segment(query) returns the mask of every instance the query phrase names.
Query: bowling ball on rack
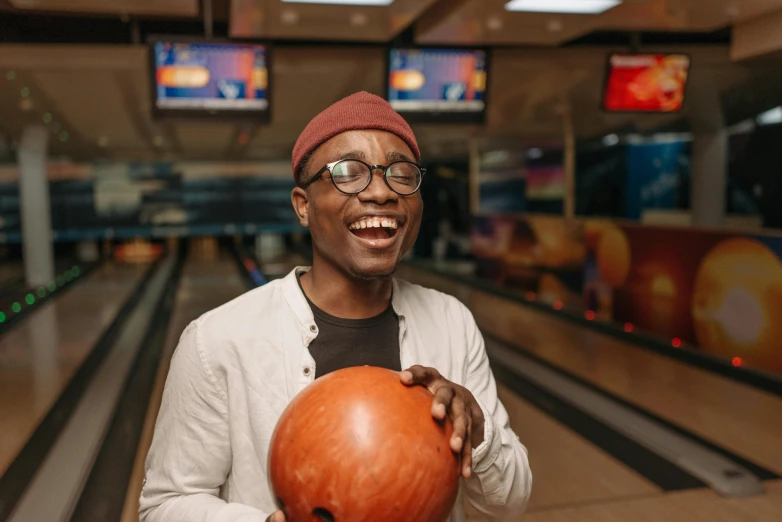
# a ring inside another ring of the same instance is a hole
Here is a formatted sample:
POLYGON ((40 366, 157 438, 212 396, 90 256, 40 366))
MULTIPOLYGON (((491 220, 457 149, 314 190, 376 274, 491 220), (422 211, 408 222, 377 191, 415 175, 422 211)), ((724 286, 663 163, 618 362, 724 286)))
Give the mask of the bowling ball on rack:
POLYGON ((402 383, 398 372, 370 366, 358 366, 339 370, 323 376, 300 392, 284 410, 273 431, 268 458, 269 485, 288 522, 443 522, 448 518, 457 498, 460 476, 460 457, 451 450, 450 443, 453 428, 449 418, 439 422, 431 413, 433 395, 422 385, 409 386, 402 383))

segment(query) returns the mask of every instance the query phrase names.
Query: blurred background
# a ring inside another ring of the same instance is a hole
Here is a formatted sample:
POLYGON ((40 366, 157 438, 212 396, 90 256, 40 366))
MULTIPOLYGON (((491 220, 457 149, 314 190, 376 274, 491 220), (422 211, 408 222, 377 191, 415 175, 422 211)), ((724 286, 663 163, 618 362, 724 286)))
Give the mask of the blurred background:
MULTIPOLYGON (((309 262, 310 240, 291 209, 290 150, 308 120, 330 104, 361 89, 383 97, 414 126, 427 172, 421 190, 426 212, 419 237, 397 275, 455 295, 469 306, 480 326, 515 430, 529 450, 536 482, 527 519, 536 521, 603 520, 782 520, 782 195, 782 1, 767 0, 0 0, 0 521, 135 520, 142 468, 172 351, 185 325, 206 311, 309 262)), ((469 507, 471 521, 484 516, 469 507)))

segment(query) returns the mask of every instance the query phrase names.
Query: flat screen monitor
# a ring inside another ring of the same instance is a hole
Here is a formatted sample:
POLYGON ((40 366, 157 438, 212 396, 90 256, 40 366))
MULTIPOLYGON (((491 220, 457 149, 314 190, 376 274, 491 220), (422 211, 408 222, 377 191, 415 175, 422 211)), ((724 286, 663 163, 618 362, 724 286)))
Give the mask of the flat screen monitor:
POLYGON ((683 106, 690 67, 690 58, 682 54, 610 54, 608 61, 607 74, 603 96, 603 110, 610 112, 663 113, 679 112, 683 106))
POLYGON ((197 116, 207 117, 222 116, 233 116, 265 121, 269 116, 269 99, 268 49, 265 45, 211 42, 154 41, 151 46, 153 65, 154 111, 156 115, 197 116))
POLYGON ((425 123, 482 123, 485 117, 488 67, 486 51, 464 49, 408 48, 394 48, 389 50, 387 86, 387 99, 393 108, 410 122, 425 123))

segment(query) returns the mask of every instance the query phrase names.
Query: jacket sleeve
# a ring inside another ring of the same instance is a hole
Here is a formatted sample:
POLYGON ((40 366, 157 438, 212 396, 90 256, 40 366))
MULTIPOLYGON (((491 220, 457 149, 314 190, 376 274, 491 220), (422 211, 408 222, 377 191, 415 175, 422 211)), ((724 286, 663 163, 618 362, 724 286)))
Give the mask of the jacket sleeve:
POLYGON ((465 387, 472 393, 483 411, 484 419, 484 441, 473 452, 473 470, 469 479, 464 480, 466 498, 475 509, 491 520, 502 521, 517 520, 525 510, 531 494, 532 476, 526 449, 511 428, 508 413, 499 399, 495 379, 490 367, 483 338, 470 311, 459 302, 464 321, 468 353, 468 369, 465 387))
POLYGON ((140 522, 264 522, 268 514, 249 506, 225 502, 217 496, 231 468, 231 453, 226 395, 213 373, 208 359, 199 342, 198 322, 192 322, 185 330, 173 355, 154 432, 152 444, 146 459, 144 484, 142 489, 139 512, 140 522))

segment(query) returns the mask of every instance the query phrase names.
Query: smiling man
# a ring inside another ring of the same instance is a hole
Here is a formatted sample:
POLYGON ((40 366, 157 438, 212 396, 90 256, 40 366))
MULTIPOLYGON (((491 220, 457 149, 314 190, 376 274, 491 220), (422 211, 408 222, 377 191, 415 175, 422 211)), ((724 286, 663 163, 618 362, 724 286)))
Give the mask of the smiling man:
POLYGON ((149 454, 140 508, 141 522, 209 521, 214 522, 281 522, 285 520, 268 487, 267 452, 275 423, 290 400, 315 379, 346 366, 369 365, 397 370, 404 385, 424 385, 433 393, 432 416, 438 419, 449 416, 455 426, 450 448, 462 457, 462 486, 450 522, 464 521, 463 498, 492 521, 515 521, 523 511, 530 496, 532 478, 525 449, 511 429, 507 413, 500 401, 481 335, 470 312, 456 298, 393 278, 397 265, 416 240, 422 216, 420 152, 411 128, 382 98, 362 92, 339 101, 314 118, 303 131, 294 147, 292 166, 297 185, 292 192, 292 203, 302 225, 310 229, 313 248, 312 267, 297 267, 287 277, 250 292, 200 317, 186 328, 173 357, 149 454))

